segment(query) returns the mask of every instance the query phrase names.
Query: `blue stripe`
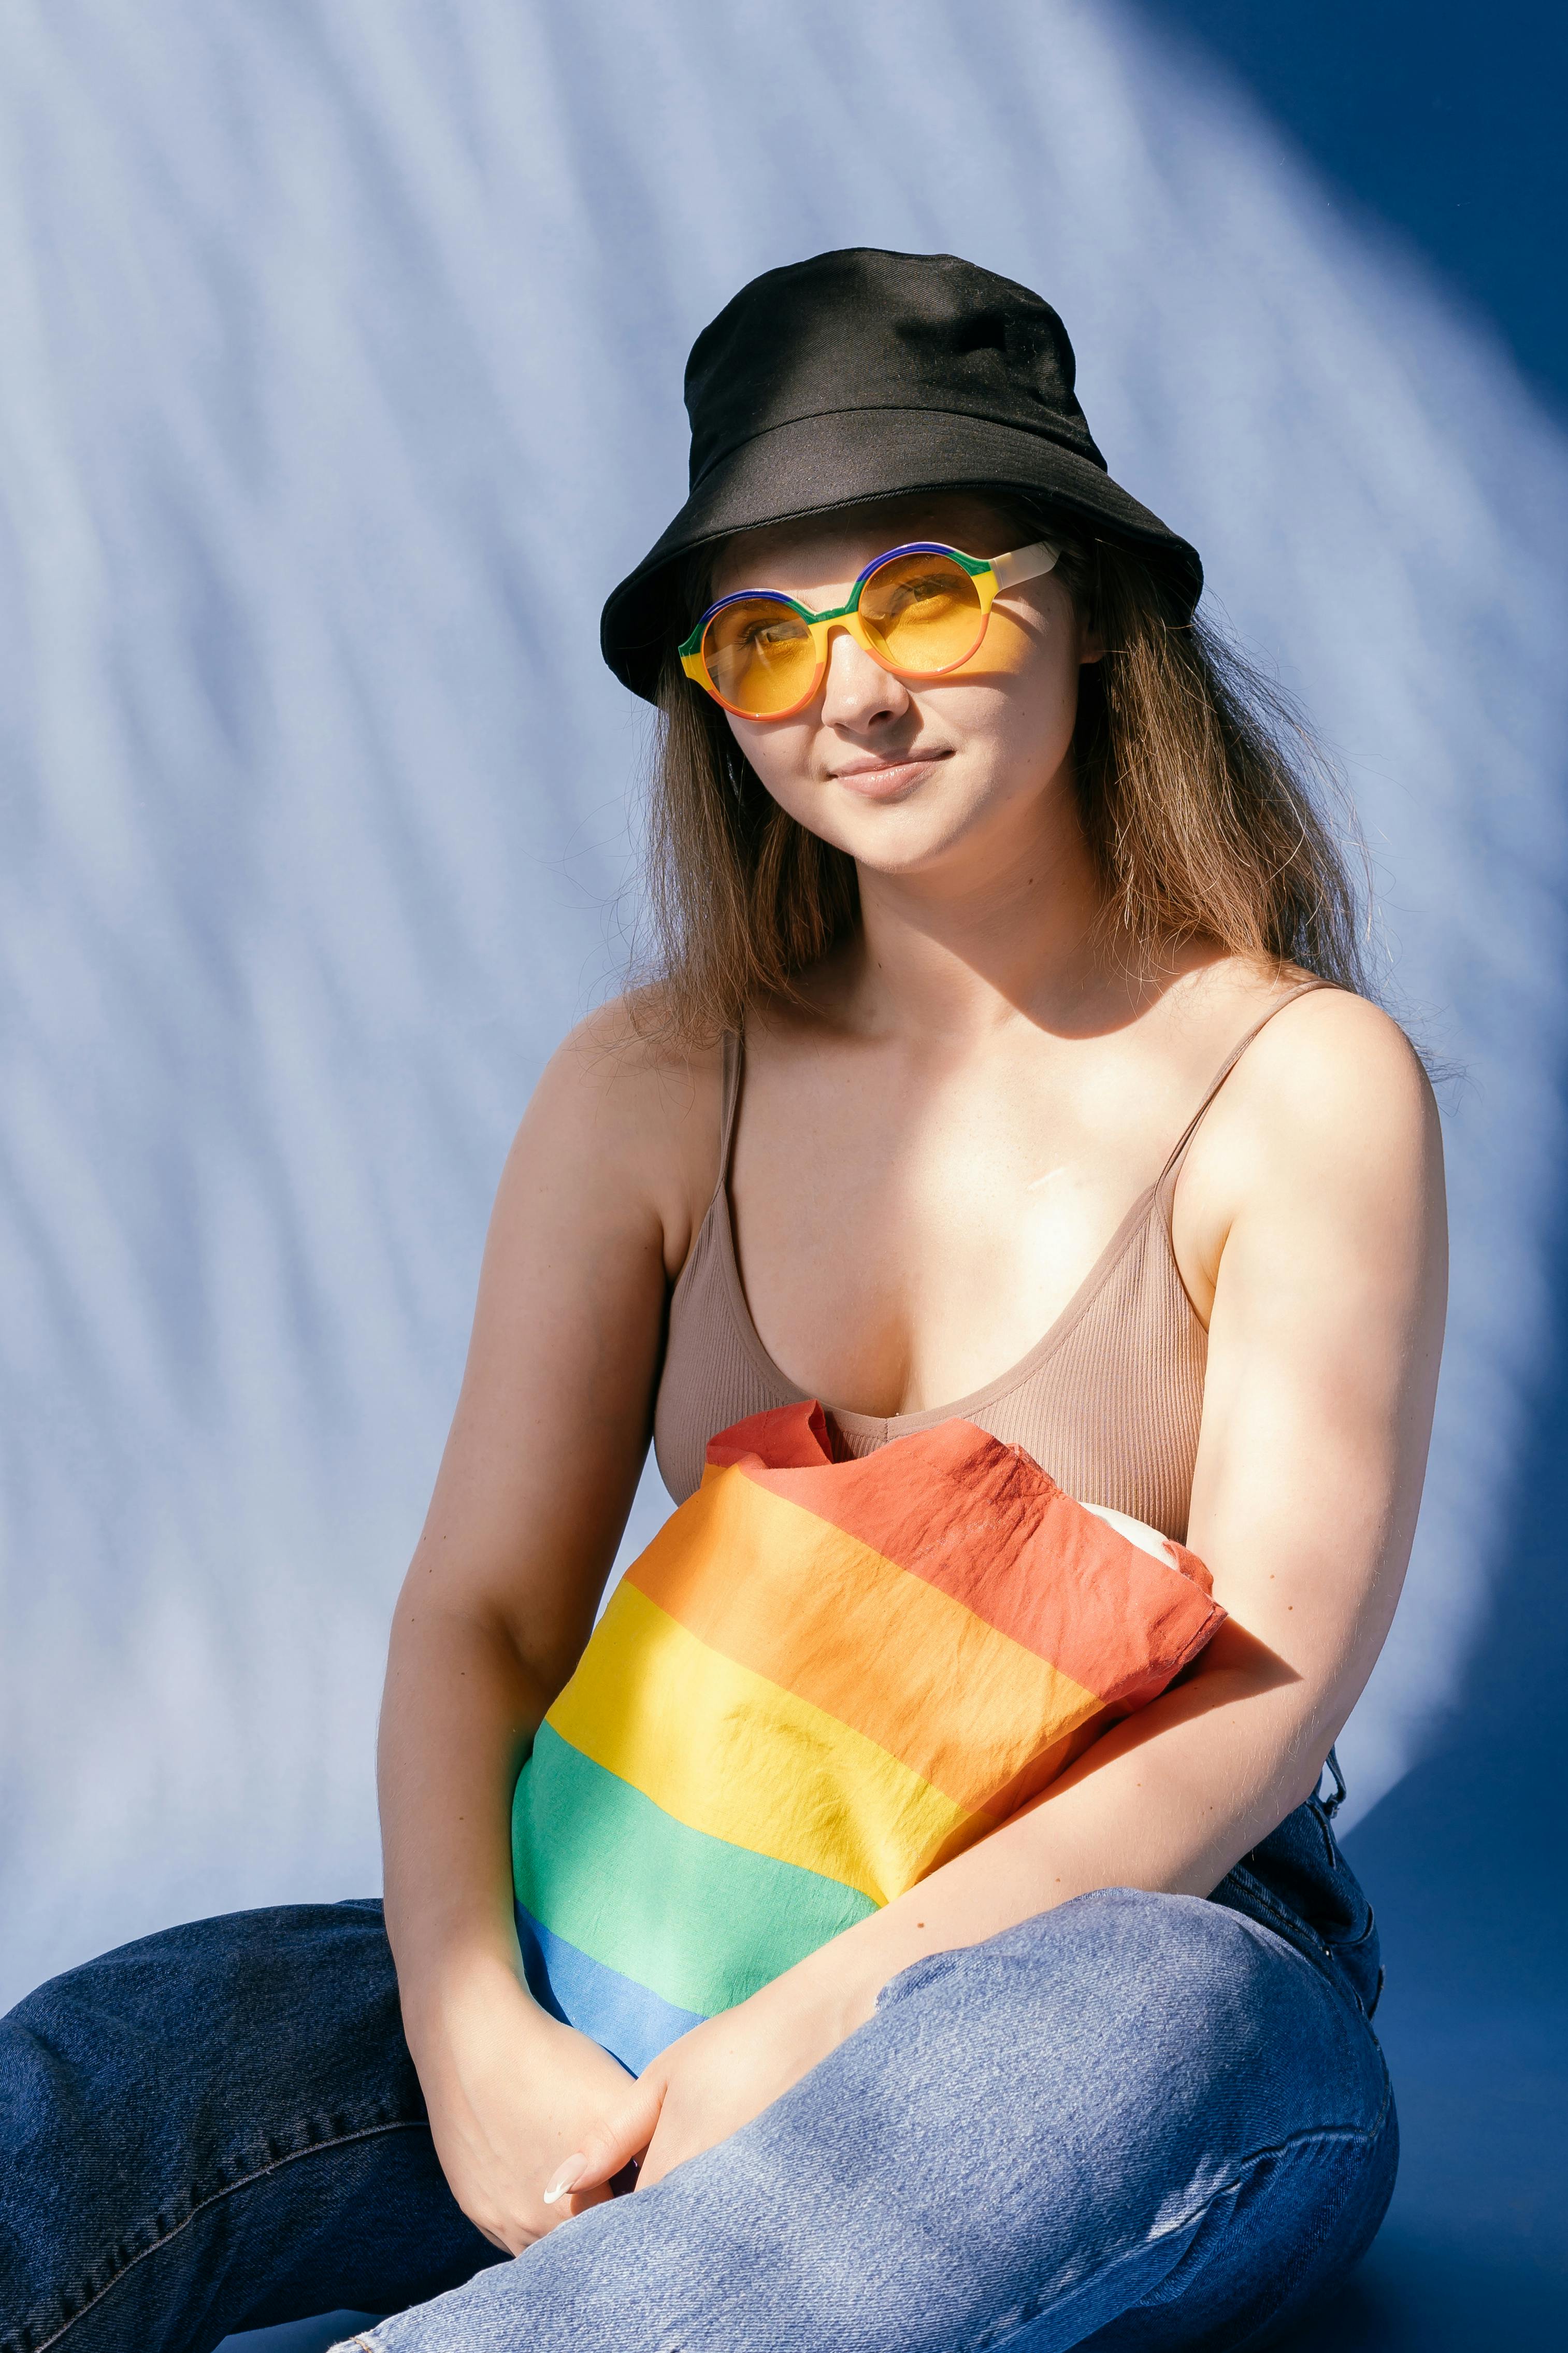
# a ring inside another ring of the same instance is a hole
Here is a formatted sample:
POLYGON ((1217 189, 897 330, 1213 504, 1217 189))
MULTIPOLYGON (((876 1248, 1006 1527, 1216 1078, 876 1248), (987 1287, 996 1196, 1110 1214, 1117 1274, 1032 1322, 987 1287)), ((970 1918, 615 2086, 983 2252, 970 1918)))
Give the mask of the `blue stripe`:
POLYGON ((654 2056, 701 2021, 700 2015, 671 2005, 656 1993, 588 1956, 535 1920, 521 1904, 514 1907, 527 1983, 536 2000, 552 2016, 587 2034, 636 2075, 654 2056))

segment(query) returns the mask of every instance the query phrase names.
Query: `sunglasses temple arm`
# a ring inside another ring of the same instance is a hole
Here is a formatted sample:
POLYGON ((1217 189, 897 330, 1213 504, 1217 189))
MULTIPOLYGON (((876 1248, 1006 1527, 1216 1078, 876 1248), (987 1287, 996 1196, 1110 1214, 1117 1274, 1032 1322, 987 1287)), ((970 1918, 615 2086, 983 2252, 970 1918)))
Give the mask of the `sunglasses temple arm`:
POLYGON ((1043 541, 991 559, 991 566, 999 591, 1005 591, 1015 585, 1047 574, 1059 559, 1060 548, 1043 541))

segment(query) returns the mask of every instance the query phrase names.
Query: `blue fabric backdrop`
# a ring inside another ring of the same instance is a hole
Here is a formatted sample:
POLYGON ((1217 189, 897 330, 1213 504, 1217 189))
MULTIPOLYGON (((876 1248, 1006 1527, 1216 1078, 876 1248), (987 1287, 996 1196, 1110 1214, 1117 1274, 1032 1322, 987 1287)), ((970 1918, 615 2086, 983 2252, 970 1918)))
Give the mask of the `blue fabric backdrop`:
MULTIPOLYGON (((1562 1919, 1547 1803, 1562 1669, 1559 1195, 1568 1001, 1563 565, 1568 467, 1552 354, 1515 273, 1487 312, 1484 244, 1425 249, 1410 175, 1367 185, 1295 53, 1235 35, 1241 79, 1194 36, 1235 33, 1225 8, 799 0, 785 26, 756 0, 619 0, 570 13, 531 0, 15 0, 0 17, 0 790, 7 820, 0 930, 0 1434, 5 1542, 0 1998, 104 1945, 195 1912, 376 1884, 370 1746, 384 1631, 454 1396, 486 1207, 511 1126, 550 1044, 616 974, 629 922, 642 716, 596 663, 597 602, 667 519, 684 475, 679 366, 695 329, 755 269, 836 243, 966 251, 1047 291, 1079 342, 1086 406, 1119 474, 1205 549, 1215 603, 1314 711, 1342 760, 1373 849, 1394 1005, 1458 1074, 1444 1090, 1456 1219, 1454 1307, 1433 1472, 1405 1607, 1343 1749, 1394 1974, 1386 2016, 1413 2131, 1405 2189, 1353 2325, 1389 2346, 1420 2306, 1547 2292, 1568 2261, 1530 2119, 1563 2050, 1549 1964, 1562 1919)), ((664 1507, 650 1478, 628 1544, 664 1507)))

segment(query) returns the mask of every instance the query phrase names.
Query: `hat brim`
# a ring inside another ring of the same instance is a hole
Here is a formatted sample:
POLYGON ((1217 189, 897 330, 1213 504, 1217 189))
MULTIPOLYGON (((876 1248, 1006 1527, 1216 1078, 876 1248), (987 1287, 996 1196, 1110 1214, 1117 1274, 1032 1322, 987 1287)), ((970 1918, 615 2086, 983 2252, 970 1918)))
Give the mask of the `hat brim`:
POLYGON ((954 489, 1016 491, 1047 498, 1099 535, 1129 543, 1163 572, 1189 617, 1202 590, 1203 570, 1196 551, 1088 459, 1039 434, 984 417, 927 408, 861 408, 788 422, 757 435, 711 466, 649 554, 613 592, 604 608, 600 638, 605 660, 623 683, 646 700, 655 700, 660 670, 677 628, 690 625, 672 603, 680 563, 693 552, 735 533, 904 493, 954 489))

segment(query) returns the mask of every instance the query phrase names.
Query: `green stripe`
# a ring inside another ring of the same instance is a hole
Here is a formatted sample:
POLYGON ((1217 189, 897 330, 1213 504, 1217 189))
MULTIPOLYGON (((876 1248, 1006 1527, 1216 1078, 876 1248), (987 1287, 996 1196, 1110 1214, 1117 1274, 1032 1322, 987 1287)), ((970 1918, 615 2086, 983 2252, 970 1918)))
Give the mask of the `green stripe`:
POLYGON ((877 1908, 865 1894, 809 1871, 750 1852, 680 1824, 632 1786, 584 1757, 545 1724, 517 1783, 511 1820, 516 1899, 545 1928, 679 2008, 708 2015, 731 2006, 877 1908))

